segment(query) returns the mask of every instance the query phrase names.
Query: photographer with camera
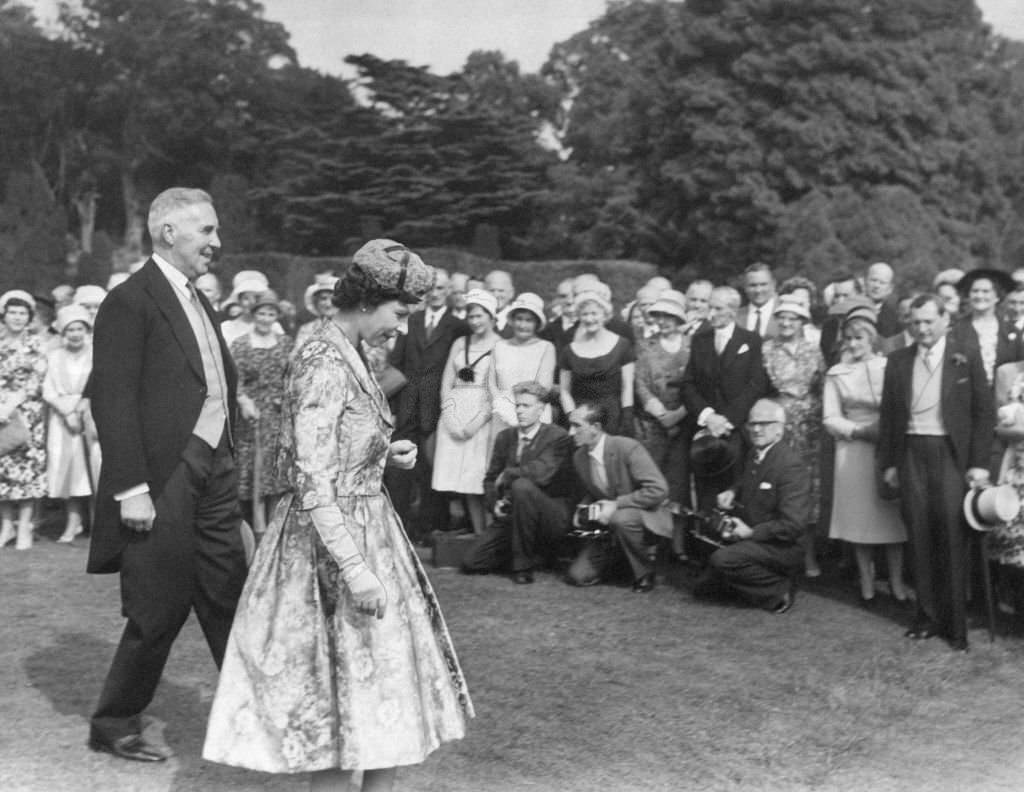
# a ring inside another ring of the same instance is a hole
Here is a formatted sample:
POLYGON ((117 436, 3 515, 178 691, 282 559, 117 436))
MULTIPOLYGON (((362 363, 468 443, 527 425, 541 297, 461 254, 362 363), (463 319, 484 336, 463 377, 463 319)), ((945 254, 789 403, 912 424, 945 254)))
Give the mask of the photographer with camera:
POLYGON ((474 543, 464 558, 463 571, 469 573, 487 572, 511 565, 514 582, 522 584, 533 583, 533 570, 558 544, 569 530, 571 504, 575 488, 575 481, 571 466, 571 442, 565 430, 553 424, 543 424, 540 420, 547 402, 549 388, 535 381, 517 383, 512 389, 518 426, 505 429, 497 435, 484 481, 485 506, 495 517, 494 523, 474 543))
POLYGON ((672 537, 672 518, 667 506, 668 485, 660 470, 643 445, 631 438, 606 434, 604 427, 609 416, 603 403, 583 402, 569 415, 570 433, 578 448, 573 459, 576 473, 586 490, 581 506, 587 506, 587 520, 575 519, 584 529, 595 524, 607 526, 612 542, 600 536, 590 537, 568 571, 568 582, 582 587, 599 583, 621 551, 628 562, 633 576, 633 592, 650 592, 654 585, 653 563, 646 550, 653 534, 672 537))
POLYGON ((803 565, 804 553, 802 544, 809 511, 809 481, 800 458, 783 440, 786 415, 783 407, 771 399, 760 399, 751 408, 746 424, 751 446, 736 486, 718 493, 717 507, 730 514, 721 524, 721 538, 724 544, 709 557, 709 575, 695 586, 694 596, 706 596, 734 591, 754 605, 781 615, 791 609, 794 599, 793 581, 803 565))

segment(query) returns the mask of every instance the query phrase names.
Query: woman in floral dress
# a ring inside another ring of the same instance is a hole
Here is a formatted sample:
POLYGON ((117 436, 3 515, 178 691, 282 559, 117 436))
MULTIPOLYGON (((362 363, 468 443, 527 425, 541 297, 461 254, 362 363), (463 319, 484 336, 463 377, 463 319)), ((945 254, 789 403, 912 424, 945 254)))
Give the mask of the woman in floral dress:
MULTIPOLYGON (((803 326, 810 318, 810 312, 801 300, 788 296, 777 298, 774 314, 778 327, 778 335, 765 341, 762 350, 765 369, 774 398, 784 406, 787 418, 785 430, 785 439, 804 461, 811 488, 809 523, 816 524, 818 508, 821 417, 821 393, 824 370, 824 362, 819 346, 807 340, 803 332, 803 326)), ((808 525, 806 542, 805 571, 811 578, 821 574, 816 558, 812 526, 808 525)))
POLYGON ((239 496, 248 519, 254 527, 265 525, 264 515, 272 511, 273 500, 288 488, 282 476, 276 474, 275 466, 282 433, 281 412, 285 381, 285 374, 292 348, 291 338, 274 332, 274 326, 280 316, 280 305, 277 293, 268 289, 257 296, 252 307, 253 322, 250 330, 239 337, 231 345, 230 350, 238 371, 238 394, 239 416, 235 429, 235 446, 236 466, 239 473, 239 496), (260 492, 253 492, 257 429, 262 462, 261 469, 260 492))
POLYGON ((0 341, 0 425, 6 424, 16 415, 28 430, 28 442, 0 457, 0 548, 15 538, 14 518, 17 513, 17 531, 16 550, 28 550, 33 544, 33 512, 37 500, 47 493, 44 406, 42 399, 42 383, 46 368, 46 359, 39 337, 28 330, 35 311, 35 299, 25 291, 12 290, 0 297, 0 307, 4 331, 0 341))
POLYGON ((375 345, 387 343, 432 284, 434 271, 401 244, 376 239, 359 250, 334 292, 339 312, 314 333, 295 358, 286 389, 284 410, 286 431, 281 454, 293 490, 278 503, 274 517, 257 550, 235 618, 213 704, 203 755, 208 760, 274 773, 312 772, 312 790, 347 789, 352 770, 363 770, 363 790, 391 790, 397 766, 419 763, 443 742, 462 737, 473 706, 434 593, 381 483, 385 464, 412 469, 417 449, 410 441, 389 442, 394 423, 385 398, 358 350, 362 341, 375 345))
MULTIPOLYGON (((1011 362, 999 366, 995 374, 995 395, 998 411, 996 434, 1006 445, 998 478, 1000 484, 1012 484, 1024 501, 1024 362, 1011 362)), ((1020 616, 1024 616, 1024 507, 1021 512, 1006 524, 995 527, 986 535, 986 553, 988 562, 995 565, 996 586, 1001 604, 1010 607, 1020 616)))

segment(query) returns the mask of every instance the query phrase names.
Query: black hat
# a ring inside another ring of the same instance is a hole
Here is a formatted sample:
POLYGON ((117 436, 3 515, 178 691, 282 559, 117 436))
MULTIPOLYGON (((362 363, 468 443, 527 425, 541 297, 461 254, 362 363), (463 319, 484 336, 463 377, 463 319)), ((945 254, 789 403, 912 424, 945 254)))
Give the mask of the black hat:
POLYGON ((1005 271, 992 268, 977 268, 966 273, 956 284, 956 288, 960 293, 965 295, 969 293, 976 280, 983 279, 989 279, 1003 296, 1015 290, 1016 285, 1010 273, 1005 271))
POLYGON ((741 442, 737 432, 724 437, 715 437, 707 429, 702 429, 695 434, 690 449, 690 459, 692 471, 695 476, 706 478, 722 475, 734 467, 738 462, 741 456, 741 442))

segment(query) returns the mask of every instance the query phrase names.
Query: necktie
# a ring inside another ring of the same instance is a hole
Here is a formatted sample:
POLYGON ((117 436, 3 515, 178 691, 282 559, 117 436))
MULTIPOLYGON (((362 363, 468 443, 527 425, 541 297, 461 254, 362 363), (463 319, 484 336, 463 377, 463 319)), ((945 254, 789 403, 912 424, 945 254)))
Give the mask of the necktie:
POLYGON ((761 334, 761 314, 762 308, 759 307, 755 309, 754 316, 754 324, 750 329, 759 334, 761 334))
POLYGON ((925 351, 923 358, 923 362, 926 369, 930 374, 933 370, 932 350, 929 349, 925 351))
POLYGON ((723 333, 716 332, 714 338, 714 342, 716 354, 721 355, 727 343, 727 340, 723 333))
POLYGON ((530 440, 525 435, 519 434, 516 454, 516 462, 518 463, 521 461, 523 452, 530 442, 530 440))
POLYGON ((436 319, 436 312, 428 311, 426 318, 426 338, 429 340, 432 336, 436 327, 437 322, 436 319))

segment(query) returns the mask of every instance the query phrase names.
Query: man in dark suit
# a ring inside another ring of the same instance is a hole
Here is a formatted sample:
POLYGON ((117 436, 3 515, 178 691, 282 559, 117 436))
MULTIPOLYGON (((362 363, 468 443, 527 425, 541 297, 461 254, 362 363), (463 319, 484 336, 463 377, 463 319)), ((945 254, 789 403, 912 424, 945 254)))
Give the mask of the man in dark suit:
POLYGON ((887 485, 900 489, 901 509, 910 537, 911 561, 917 595, 917 612, 906 637, 922 639, 941 633, 956 650, 967 650, 967 582, 968 534, 961 513, 966 486, 981 486, 987 483, 995 416, 992 396, 979 355, 945 335, 950 319, 939 296, 927 294, 916 297, 911 304, 911 322, 916 343, 891 353, 886 368, 882 396, 877 460, 887 485))
POLYGON ((868 267, 865 276, 865 295, 873 302, 876 311, 879 336, 883 338, 887 338, 897 334, 902 330, 896 306, 892 298, 894 290, 894 272, 891 266, 884 262, 877 262, 868 267))
MULTIPOLYGON (((738 446, 741 442, 741 430, 752 405, 766 390, 766 377, 763 367, 760 335, 737 326, 735 319, 740 300, 738 292, 730 287, 715 287, 710 298, 710 328, 699 332, 693 336, 690 358, 682 378, 681 395, 688 412, 684 429, 690 442, 697 431, 704 429, 716 437, 728 437, 738 446)), ((731 470, 723 475, 711 479, 695 476, 699 509, 707 509, 712 505, 717 492, 730 487, 734 481, 735 471, 731 470)))
POLYGON ((533 570, 555 550, 570 528, 571 504, 576 488, 571 461, 572 444, 566 431, 558 426, 540 423, 540 417, 547 402, 548 388, 536 382, 522 382, 513 386, 518 427, 507 428, 498 434, 484 479, 485 503, 495 517, 494 525, 477 539, 464 557, 463 568, 467 573, 485 572, 505 567, 510 563, 515 583, 533 583, 533 570))
POLYGON ((94 329, 94 362, 89 392, 103 457, 88 567, 90 573, 120 572, 122 608, 127 623, 91 722, 90 747, 132 760, 162 761, 166 754, 142 738, 140 715, 152 699, 172 644, 193 607, 218 668, 221 662, 246 572, 230 425, 236 410, 236 373, 209 301, 193 285, 194 279, 207 271, 220 246, 217 217, 210 196, 201 190, 173 188, 158 195, 150 207, 148 222, 154 253, 141 270, 110 292, 99 310, 94 329))
POLYGON ((631 438, 609 435, 603 430, 608 418, 604 406, 583 402, 569 415, 570 433, 578 448, 572 461, 585 493, 581 503, 592 508, 594 513, 588 520, 609 529, 608 536, 589 539, 569 569, 568 580, 575 585, 587 586, 599 583, 614 563, 619 553, 624 554, 632 574, 634 592, 649 592, 654 586, 653 563, 647 552, 651 535, 672 536, 672 518, 667 506, 668 485, 656 464, 642 445, 631 438))
POLYGON ((785 410, 776 402, 762 398, 751 408, 746 425, 752 443, 737 485, 718 494, 716 503, 720 509, 732 512, 722 538, 728 542, 709 557, 710 572, 707 579, 698 584, 694 594, 703 595, 725 588, 738 593, 749 602, 778 614, 788 612, 794 601, 793 580, 804 564, 803 540, 809 515, 810 493, 807 471, 799 456, 783 441, 785 410))
POLYGON ((1007 362, 1014 362, 1024 360, 1024 286, 1015 280, 1015 286, 1007 295, 1003 303, 1003 317, 1001 323, 1001 335, 1008 354, 1007 362))
POLYGON ((438 268, 435 284, 427 296, 425 308, 409 316, 407 333, 399 336, 390 357, 390 363, 406 377, 407 382, 395 399, 396 426, 393 439, 407 439, 417 444, 420 449, 415 468, 410 471, 389 468, 385 473, 385 481, 395 506, 412 540, 425 540, 433 531, 447 528, 446 500, 433 490, 431 484, 436 429, 441 410, 440 399, 441 382, 449 351, 455 339, 469 332, 465 321, 454 316, 447 304, 449 292, 449 277, 447 271, 438 268), (418 519, 412 519, 412 503, 417 492, 419 500, 418 519))
POLYGON ((748 303, 737 311, 735 321, 740 327, 755 333, 763 339, 774 337, 777 333, 777 324, 774 314, 776 298, 776 282, 771 266, 762 262, 757 262, 745 268, 743 287, 748 303))

